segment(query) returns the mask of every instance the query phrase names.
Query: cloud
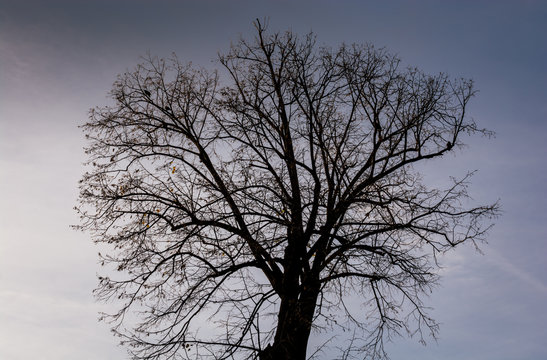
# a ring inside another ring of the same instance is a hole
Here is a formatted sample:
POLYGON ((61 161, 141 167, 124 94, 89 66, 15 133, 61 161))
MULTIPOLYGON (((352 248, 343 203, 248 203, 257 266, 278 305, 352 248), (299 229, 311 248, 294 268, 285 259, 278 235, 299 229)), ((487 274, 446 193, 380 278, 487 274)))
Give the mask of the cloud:
POLYGON ((486 257, 487 260, 499 269, 509 275, 518 279, 543 296, 547 296, 547 285, 540 280, 531 273, 524 270, 513 263, 507 258, 498 251, 492 248, 493 249, 489 249, 488 254, 486 257))
POLYGON ((0 358, 12 360, 37 359, 50 359, 65 360, 80 358, 90 359, 121 358, 123 351, 115 346, 116 339, 111 337, 105 326, 97 326, 97 313, 100 307, 89 299, 87 301, 45 293, 10 291, 0 291, 0 357, 0 358))

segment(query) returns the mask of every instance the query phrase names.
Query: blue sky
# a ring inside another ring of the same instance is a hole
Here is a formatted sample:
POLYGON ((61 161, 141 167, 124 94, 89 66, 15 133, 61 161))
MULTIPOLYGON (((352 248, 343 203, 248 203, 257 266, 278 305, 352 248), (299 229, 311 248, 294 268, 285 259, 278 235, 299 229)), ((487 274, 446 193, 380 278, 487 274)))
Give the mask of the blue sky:
POLYGON ((446 72, 452 76, 473 78, 479 91, 468 112, 481 125, 497 132, 494 139, 470 139, 468 148, 425 167, 426 178, 437 183, 478 168, 470 190, 477 203, 488 203, 500 199, 504 210, 480 256, 472 247, 463 247, 443 259, 442 284, 429 299, 435 317, 442 325, 438 342, 430 341, 425 348, 414 339, 397 339, 389 347, 392 359, 538 360, 547 358, 547 309, 547 140, 547 2, 543 1, 260 1, 140 1, 121 0, 115 1, 17 1, 0 0, 0 359, 126 359, 105 325, 97 322, 97 312, 113 306, 95 303, 91 295, 99 268, 95 249, 87 235, 72 231, 68 226, 79 221, 71 208, 76 204, 77 182, 84 170, 83 138, 77 126, 85 121, 89 108, 108 103, 106 95, 117 74, 133 67, 148 51, 153 55, 168 56, 174 51, 180 59, 209 67, 216 66, 211 60, 241 36, 250 36, 254 19, 269 16, 271 30, 288 30, 303 34, 313 30, 320 44, 332 45, 369 42, 398 54, 406 65, 414 65, 429 73, 446 72))

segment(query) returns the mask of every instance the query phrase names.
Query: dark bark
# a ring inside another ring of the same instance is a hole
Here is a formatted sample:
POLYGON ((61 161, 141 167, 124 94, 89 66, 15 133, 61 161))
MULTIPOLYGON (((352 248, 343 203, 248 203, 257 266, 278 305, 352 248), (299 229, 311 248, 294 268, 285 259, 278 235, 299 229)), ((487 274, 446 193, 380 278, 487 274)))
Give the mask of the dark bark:
POLYGON ((294 360, 306 360, 306 355, 307 345, 311 330, 318 292, 315 290, 303 290, 300 298, 288 297, 282 298, 278 318, 278 323, 273 344, 268 345, 259 355, 260 360, 277 360, 281 359, 294 360))

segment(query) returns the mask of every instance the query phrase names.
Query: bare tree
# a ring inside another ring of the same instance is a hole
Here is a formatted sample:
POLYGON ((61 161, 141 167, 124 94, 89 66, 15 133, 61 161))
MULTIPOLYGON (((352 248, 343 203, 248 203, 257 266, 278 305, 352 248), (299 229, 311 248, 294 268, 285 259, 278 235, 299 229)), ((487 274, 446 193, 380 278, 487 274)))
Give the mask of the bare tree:
POLYGON ((437 326, 421 300, 437 281, 437 255, 463 243, 481 241, 491 224, 487 220, 497 214, 497 205, 468 207, 465 176, 443 190, 427 187, 413 165, 445 154, 462 145, 463 134, 488 134, 465 116, 466 107, 474 92, 471 81, 450 79, 444 75, 429 76, 415 69, 402 69, 396 56, 370 46, 342 46, 335 50, 317 47, 313 35, 300 38, 291 33, 271 34, 257 21, 254 41, 241 40, 219 59, 225 77, 180 63, 176 58, 169 61, 153 58, 117 79, 111 93, 115 105, 94 109, 83 129, 90 141, 87 150, 92 168, 81 180, 81 228, 90 232, 97 243, 109 244, 102 265, 116 267, 116 276, 102 277, 96 293, 101 300, 120 299, 120 312, 108 315, 115 332, 124 338, 134 359, 218 358, 305 359, 312 327, 320 331, 352 330, 353 337, 341 356, 384 357, 383 342, 396 334, 436 334, 437 326), (350 299, 359 299, 360 309, 345 303, 350 299))

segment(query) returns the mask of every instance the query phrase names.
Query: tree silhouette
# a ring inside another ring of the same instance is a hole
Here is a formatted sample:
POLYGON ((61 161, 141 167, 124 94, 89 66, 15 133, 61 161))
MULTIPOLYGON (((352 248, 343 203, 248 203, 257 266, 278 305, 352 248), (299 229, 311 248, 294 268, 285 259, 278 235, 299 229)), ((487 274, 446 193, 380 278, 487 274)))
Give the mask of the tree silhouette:
POLYGON ((450 79, 444 75, 429 76, 415 69, 402 69, 396 56, 370 46, 342 46, 335 50, 315 46, 314 36, 298 37, 289 32, 271 34, 257 21, 254 41, 241 40, 218 60, 226 76, 185 65, 175 58, 169 61, 152 58, 117 79, 111 93, 114 105, 91 110, 89 122, 82 127, 90 143, 86 149, 92 169, 82 177, 80 201, 81 227, 106 248, 101 263, 118 271, 101 278, 96 294, 100 300, 119 299, 120 311, 106 316, 135 359, 190 358, 305 359, 311 331, 352 330, 351 344, 345 346, 344 355, 384 357, 383 342, 396 334, 436 334, 437 326, 421 300, 438 280, 436 256, 462 243, 482 240, 498 205, 467 207, 467 175, 442 190, 426 186, 412 164, 441 156, 461 146, 463 134, 488 134, 465 116, 466 105, 474 93, 471 81, 450 79), (347 299, 359 300, 361 308, 346 304, 347 299))

